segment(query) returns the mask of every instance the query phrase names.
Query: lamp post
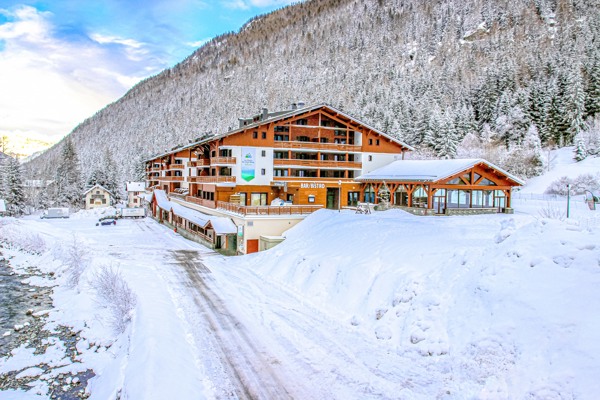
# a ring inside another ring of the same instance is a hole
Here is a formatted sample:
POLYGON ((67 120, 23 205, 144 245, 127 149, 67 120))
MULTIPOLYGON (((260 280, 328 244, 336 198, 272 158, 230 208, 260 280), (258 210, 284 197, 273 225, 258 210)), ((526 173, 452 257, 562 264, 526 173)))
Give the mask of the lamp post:
POLYGON ((339 208, 338 206, 338 211, 341 212, 341 195, 342 197, 341 187, 342 181, 340 180, 338 180, 338 188, 339 186, 338 195, 338 202, 339 208))
POLYGON ((567 184, 567 207, 566 218, 569 218, 570 216, 570 184, 567 184))

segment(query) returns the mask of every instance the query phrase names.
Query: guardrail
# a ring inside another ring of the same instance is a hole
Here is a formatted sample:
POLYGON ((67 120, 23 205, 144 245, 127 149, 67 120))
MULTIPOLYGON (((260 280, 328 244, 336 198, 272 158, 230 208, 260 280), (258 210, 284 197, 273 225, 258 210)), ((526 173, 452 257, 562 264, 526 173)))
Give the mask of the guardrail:
POLYGON ((270 206, 246 206, 233 203, 219 201, 217 204, 217 209, 221 209, 230 212, 242 215, 308 215, 324 207, 321 206, 303 205, 270 206))

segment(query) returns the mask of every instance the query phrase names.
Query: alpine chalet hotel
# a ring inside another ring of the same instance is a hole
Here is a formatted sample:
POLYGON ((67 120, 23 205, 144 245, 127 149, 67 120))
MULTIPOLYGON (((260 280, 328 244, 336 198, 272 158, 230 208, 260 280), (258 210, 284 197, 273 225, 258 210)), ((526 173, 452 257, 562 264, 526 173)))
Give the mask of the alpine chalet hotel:
POLYGON ((361 182, 356 179, 404 158, 404 153, 414 148, 327 104, 307 106, 299 102, 286 111, 270 112, 266 109, 251 118, 239 119, 239 128, 223 134, 204 138, 147 160, 148 187, 155 193, 150 200, 153 215, 161 221, 172 225, 183 234, 199 235, 204 243, 235 253, 249 253, 267 248, 281 239, 279 235, 318 208, 338 209, 364 201, 377 202, 376 196, 368 192, 375 182, 361 182), (182 205, 199 213, 200 226, 191 222, 192 217, 182 218, 173 212, 173 208, 180 209, 182 205), (228 217, 233 223, 228 228, 223 226, 222 217, 228 217), (222 221, 214 224, 210 222, 210 215, 222 221), (221 227, 221 233, 214 229, 217 225, 221 227))

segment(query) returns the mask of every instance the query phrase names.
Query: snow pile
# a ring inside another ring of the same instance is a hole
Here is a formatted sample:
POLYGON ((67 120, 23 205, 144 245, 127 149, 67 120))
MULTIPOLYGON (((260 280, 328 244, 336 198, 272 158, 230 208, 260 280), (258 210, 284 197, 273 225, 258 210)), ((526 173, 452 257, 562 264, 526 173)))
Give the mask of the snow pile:
MULTIPOLYGON (((375 338, 396 353, 410 357, 443 380, 436 389, 469 397, 490 396, 496 398, 551 397, 559 394, 587 398, 597 393, 600 373, 600 321, 593 317, 600 307, 600 227, 580 227, 576 223, 520 216, 418 217, 394 210, 367 215, 321 210, 287 232, 285 242, 266 252, 237 259, 232 263, 254 270, 265 280, 293 290, 302 301, 326 312, 340 323, 352 326, 367 339, 375 338)), ((431 394, 432 387, 416 389, 413 395, 431 394)), ((408 374, 414 364, 397 366, 408 374)))

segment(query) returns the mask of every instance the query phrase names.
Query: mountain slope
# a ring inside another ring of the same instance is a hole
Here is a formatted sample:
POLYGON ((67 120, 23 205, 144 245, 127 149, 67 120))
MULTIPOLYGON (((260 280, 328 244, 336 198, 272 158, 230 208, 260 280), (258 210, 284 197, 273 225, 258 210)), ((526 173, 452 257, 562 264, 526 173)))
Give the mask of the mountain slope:
MULTIPOLYGON (((574 71, 591 105, 577 116, 582 117, 593 112, 593 77, 600 64, 594 64, 599 46, 598 5, 547 0, 486 2, 481 0, 432 2, 412 0, 378 1, 339 0, 313 0, 287 7, 248 22, 238 33, 223 35, 206 44, 178 65, 138 84, 118 101, 108 106, 76 127, 71 135, 86 174, 103 162, 104 149, 110 149, 114 158, 121 161, 119 175, 122 180, 134 179, 135 164, 141 159, 209 133, 222 133, 237 125, 237 118, 251 115, 261 107, 283 109, 295 101, 328 102, 414 145, 424 144, 438 150, 439 136, 452 136, 452 142, 458 142, 468 133, 477 133, 492 123, 497 141, 520 143, 529 125, 537 123, 542 141, 568 142, 572 140, 564 120, 551 115, 563 115, 572 104, 558 104, 557 99, 570 98, 564 90, 574 85, 560 85, 574 71)), ((52 175, 61 143, 32 162, 31 169, 37 174, 52 175)))

